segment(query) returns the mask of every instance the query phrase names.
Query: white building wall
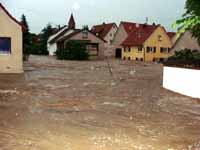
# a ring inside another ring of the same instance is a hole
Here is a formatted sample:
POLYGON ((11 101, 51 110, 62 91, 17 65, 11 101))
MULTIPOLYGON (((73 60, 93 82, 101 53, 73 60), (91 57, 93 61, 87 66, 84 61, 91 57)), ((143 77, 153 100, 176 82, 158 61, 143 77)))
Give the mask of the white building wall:
POLYGON ((195 98, 200 98, 200 81, 199 76, 200 78, 200 70, 188 69, 172 67, 164 67, 163 80, 163 87, 167 89, 181 94, 195 98))
POLYGON ((116 27, 118 26, 113 26, 112 28, 107 34, 104 39, 106 42, 107 40, 107 42, 105 46, 109 46, 107 47, 111 46, 113 41, 118 28, 116 27))
POLYGON ((49 56, 54 56, 57 49, 57 44, 56 43, 52 44, 49 44, 48 42, 47 47, 49 52, 49 56))

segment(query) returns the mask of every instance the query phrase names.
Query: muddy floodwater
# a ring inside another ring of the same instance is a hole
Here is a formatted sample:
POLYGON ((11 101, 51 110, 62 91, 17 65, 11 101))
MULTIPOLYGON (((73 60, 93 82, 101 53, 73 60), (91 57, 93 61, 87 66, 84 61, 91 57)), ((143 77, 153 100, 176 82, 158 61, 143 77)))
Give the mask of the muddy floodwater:
POLYGON ((72 61, 59 61, 49 57, 41 57, 31 56, 29 62, 24 64, 25 74, 15 75, 0 75, 0 150, 200 150, 200 100, 191 98, 168 91, 162 88, 162 65, 153 63, 132 62, 116 60, 110 60, 113 73, 111 77, 106 61, 84 61, 80 62, 72 61))

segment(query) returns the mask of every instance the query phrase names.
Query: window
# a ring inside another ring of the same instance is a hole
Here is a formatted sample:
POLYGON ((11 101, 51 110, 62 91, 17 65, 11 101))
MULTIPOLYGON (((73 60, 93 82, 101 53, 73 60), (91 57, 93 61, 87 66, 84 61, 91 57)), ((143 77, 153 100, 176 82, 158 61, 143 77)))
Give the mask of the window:
POLYGON ((157 49, 154 47, 147 47, 146 52, 149 53, 155 53, 153 52, 157 49))
POLYGON ((162 36, 160 35, 158 35, 158 41, 162 41, 162 36))
POLYGON ((0 54, 10 54, 11 52, 11 38, 0 37, 0 54))
POLYGON ((154 53, 156 53, 156 47, 154 47, 153 50, 154 53))
POLYGON ((113 36, 111 32, 110 35, 111 38, 113 36))
POLYGON ((85 29, 82 33, 82 37, 84 38, 88 38, 88 31, 86 30, 85 29))
POLYGON ((167 48, 161 47, 160 50, 161 53, 168 53, 169 52, 169 48, 167 48))
POLYGON ((131 48, 129 47, 125 47, 124 52, 131 52, 131 48))
POLYGON ((142 47, 138 47, 138 52, 142 52, 143 48, 142 47))

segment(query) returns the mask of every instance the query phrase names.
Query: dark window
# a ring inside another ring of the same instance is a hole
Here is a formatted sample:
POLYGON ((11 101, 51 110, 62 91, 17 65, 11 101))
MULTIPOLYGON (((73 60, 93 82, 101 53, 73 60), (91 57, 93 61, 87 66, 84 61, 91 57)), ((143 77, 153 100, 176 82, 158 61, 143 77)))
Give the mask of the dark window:
POLYGON ((9 38, 0 37, 0 54, 7 54, 11 53, 11 39, 9 38))
POLYGON ((153 50, 154 53, 156 53, 156 47, 154 47, 153 50))
POLYGON ((142 52, 142 48, 143 50, 142 46, 140 47, 138 47, 138 52, 142 52))
POLYGON ((126 47, 124 51, 125 52, 131 52, 131 48, 130 47, 126 47))
POLYGON ((154 47, 147 47, 147 51, 146 49, 147 53, 151 53, 154 52, 154 47))
POLYGON ((147 47, 147 48, 146 52, 149 53, 150 51, 150 47, 147 47))
POLYGON ((161 47, 160 50, 161 53, 168 53, 169 52, 169 48, 167 48, 161 47))
POLYGON ((130 56, 129 58, 128 56, 128 60, 131 60, 130 56))

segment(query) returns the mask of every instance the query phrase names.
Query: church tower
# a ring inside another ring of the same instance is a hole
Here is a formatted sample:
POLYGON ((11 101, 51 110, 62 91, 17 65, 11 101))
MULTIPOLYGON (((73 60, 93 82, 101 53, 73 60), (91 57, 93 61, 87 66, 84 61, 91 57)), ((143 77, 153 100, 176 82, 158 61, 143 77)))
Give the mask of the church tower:
POLYGON ((72 13, 70 19, 68 23, 68 28, 73 29, 75 29, 76 28, 76 24, 74 18, 72 13))

